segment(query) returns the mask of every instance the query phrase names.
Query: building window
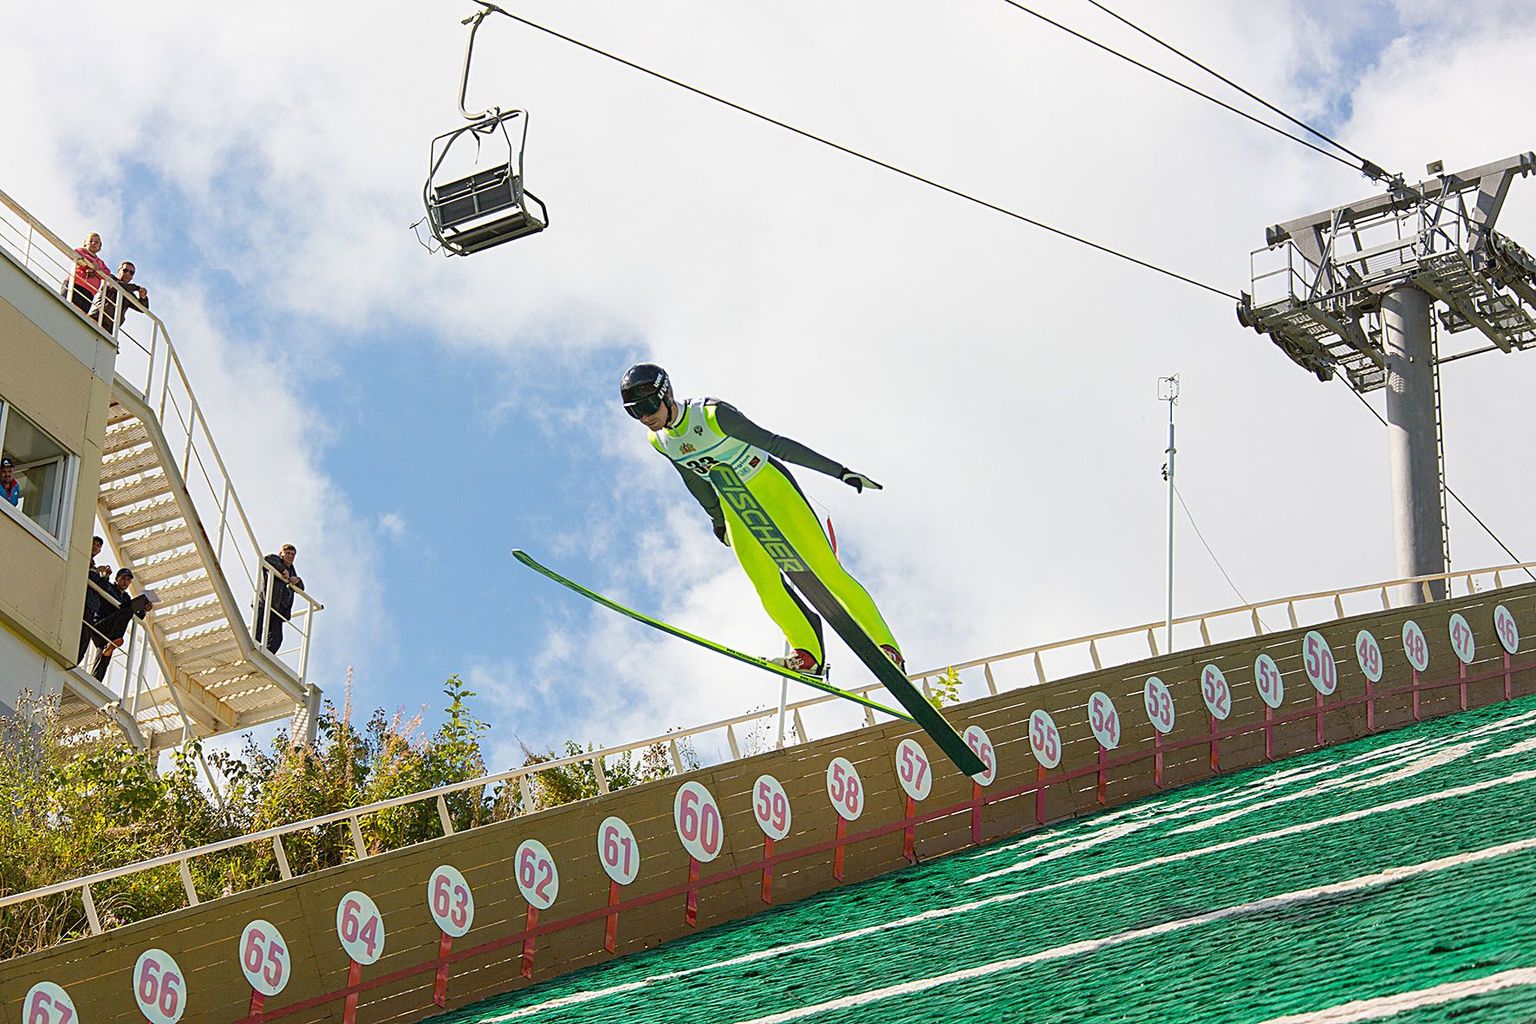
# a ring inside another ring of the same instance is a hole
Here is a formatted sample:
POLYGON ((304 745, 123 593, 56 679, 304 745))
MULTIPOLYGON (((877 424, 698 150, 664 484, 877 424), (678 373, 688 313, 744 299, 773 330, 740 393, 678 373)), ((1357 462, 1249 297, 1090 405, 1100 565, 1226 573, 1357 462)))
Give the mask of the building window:
POLYGON ((61 551, 67 548, 77 459, 74 455, 9 403, 0 400, 0 456, 10 461, 14 485, 0 496, 0 514, 8 515, 61 551))

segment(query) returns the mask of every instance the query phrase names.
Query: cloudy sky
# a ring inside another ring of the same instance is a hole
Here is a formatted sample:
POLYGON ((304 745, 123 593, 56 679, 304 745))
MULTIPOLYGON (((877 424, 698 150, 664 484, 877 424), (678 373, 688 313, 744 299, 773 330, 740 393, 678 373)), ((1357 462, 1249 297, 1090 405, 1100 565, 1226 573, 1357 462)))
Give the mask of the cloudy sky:
MULTIPOLYGON (((333 695, 353 665, 359 705, 439 709, 442 679, 457 671, 478 689, 498 768, 517 761, 517 743, 616 742, 776 702, 777 682, 589 607, 518 566, 508 552, 521 546, 572 576, 701 633, 768 655, 782 642, 705 518, 615 401, 618 374, 640 357, 667 365, 683 394, 713 394, 887 485, 868 495, 802 471, 801 483, 836 524, 845 559, 880 601, 916 669, 1162 617, 1165 421, 1156 378, 1181 373, 1179 480, 1192 514, 1237 587, 1251 600, 1388 578, 1393 574, 1385 434, 1340 384, 1322 385, 1235 321, 1232 301, 1144 271, 747 118, 502 18, 481 29, 469 102, 530 110, 526 184, 549 204, 549 231, 463 260, 430 256, 413 239, 430 138, 453 127, 467 2, 84 3, 7 5, 1 17, 0 186, 68 240, 99 230, 108 260, 133 259, 176 343, 264 544, 297 543, 303 576, 325 604, 312 675, 333 695)), ((525 17, 924 175, 1233 292, 1245 288, 1266 225, 1367 196, 1373 186, 1355 173, 1091 49, 998 0, 746 4, 537 0, 512 6, 525 17)), ((1536 147, 1524 106, 1536 11, 1525 2, 1194 2, 1122 3, 1123 12, 1384 166, 1418 177, 1431 159, 1458 170, 1536 147)), ((1446 440, 1451 484, 1521 557, 1536 559, 1535 486, 1516 460, 1536 421, 1529 397, 1536 359, 1490 355, 1446 367, 1446 440)), ((1185 613, 1239 602, 1181 514, 1177 608, 1185 613)), ((1181 77, 1195 73, 1080 0, 1039 0, 1038 9, 1181 77)), ((1536 181, 1516 181, 1499 227, 1529 247, 1536 242, 1536 181)), ((1451 551, 1462 568, 1505 562, 1494 543, 1456 511, 1451 551)))

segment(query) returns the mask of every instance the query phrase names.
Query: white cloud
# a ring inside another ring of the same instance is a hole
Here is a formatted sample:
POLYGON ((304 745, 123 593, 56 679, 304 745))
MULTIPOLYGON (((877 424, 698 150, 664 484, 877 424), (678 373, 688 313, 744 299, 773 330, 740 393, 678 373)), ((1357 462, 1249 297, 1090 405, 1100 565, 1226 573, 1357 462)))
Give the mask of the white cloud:
MULTIPOLYGON (((1 52, 16 101, 0 112, 0 129, 13 144, 4 187, 55 224, 94 224, 115 235, 142 213, 118 189, 126 160, 148 164, 188 206, 188 242, 214 267, 267 294, 272 314, 305 325, 293 358, 330 359, 325 327, 364 327, 379 338, 424 328, 438 345, 503 352, 513 380, 550 358, 641 338, 687 393, 720 393, 757 419, 881 480, 888 490, 862 496, 802 472, 805 488, 832 511, 847 558, 884 608, 917 668, 1161 616, 1164 408, 1155 399, 1155 377, 1181 371, 1180 487, 1228 571, 1251 598, 1384 578, 1393 572, 1384 437, 1340 386, 1322 387, 1234 320, 1232 305, 753 122, 499 18, 483 28, 470 99, 531 109, 527 184, 550 204, 553 226, 543 235, 462 261, 428 260, 411 237, 429 137, 453 126, 461 26, 442 9, 399 3, 221 9, 176 2, 144 10, 92 4, 66 22, 44 8, 12 12, 1 52), (57 116, 74 65, 124 101, 117 115, 88 124, 57 116)), ((930 4, 777 4, 770 12, 680 0, 667 4, 524 5, 519 12, 920 172, 1233 291, 1247 287, 1247 257, 1268 224, 1369 194, 1360 177, 1158 83, 999 4, 935 11, 930 4)), ((1316 5, 1166 4, 1142 14, 1149 26, 1271 99, 1310 118, 1350 110, 1333 132, 1363 154, 1412 175, 1431 158, 1458 169, 1531 148, 1518 101, 1536 28, 1527 4, 1489 0, 1475 5, 1397 4, 1398 39, 1381 35, 1385 19, 1316 5)), ((532 595, 529 606, 553 617, 545 652, 487 652, 473 677, 540 741, 571 735, 606 743, 776 700, 774 680, 589 609, 569 613, 532 595)), ((596 453, 623 466, 605 516, 567 531, 568 544, 614 555, 610 578, 590 581, 619 593, 668 577, 658 614, 753 652, 779 643, 746 583, 673 476, 610 401, 617 368, 591 385, 589 404, 540 412, 548 431, 585 421, 596 453)), ((285 484, 260 500, 262 523, 325 556, 331 623, 343 635, 375 614, 360 582, 373 556, 362 524, 316 467, 318 451, 358 439, 297 433, 238 441, 225 429, 240 481, 262 479, 282 452, 285 484)), ((1529 434, 1533 416, 1519 389, 1536 365, 1488 356, 1446 368, 1450 480, 1528 558, 1536 543, 1518 510, 1536 497, 1491 439, 1529 434)), ((270 367, 200 321, 196 301, 167 288, 164 310, 180 337, 209 337, 196 386, 220 402, 270 367)), ((1231 604, 1230 590, 1188 531, 1180 534, 1180 608, 1231 604)), ((1172 58, 1073 3, 1042 8, 1182 75, 1172 58)), ((1536 240, 1536 181, 1514 186, 1500 226, 1529 245, 1536 240)), ((1452 550, 1466 566, 1504 559, 1458 512, 1452 550)))
POLYGON ((394 541, 404 539, 408 531, 406 521, 402 515, 397 512, 388 512, 380 515, 377 520, 379 531, 394 541))

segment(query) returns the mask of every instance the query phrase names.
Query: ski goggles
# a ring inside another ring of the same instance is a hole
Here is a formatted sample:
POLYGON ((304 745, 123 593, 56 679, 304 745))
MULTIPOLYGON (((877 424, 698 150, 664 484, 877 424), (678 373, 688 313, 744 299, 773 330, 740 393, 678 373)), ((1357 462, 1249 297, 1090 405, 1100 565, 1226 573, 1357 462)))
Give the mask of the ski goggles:
POLYGON ((662 393, 654 393, 633 398, 625 401, 624 406, 626 411, 632 418, 639 419, 653 414, 663 406, 664 398, 662 393))

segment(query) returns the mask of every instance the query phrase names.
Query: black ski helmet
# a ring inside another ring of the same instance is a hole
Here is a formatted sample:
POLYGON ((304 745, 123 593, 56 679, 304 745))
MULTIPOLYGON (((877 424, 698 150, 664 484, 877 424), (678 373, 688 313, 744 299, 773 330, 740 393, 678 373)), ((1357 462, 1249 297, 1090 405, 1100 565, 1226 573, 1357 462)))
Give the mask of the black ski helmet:
POLYGON ((630 367, 623 375, 620 386, 621 396, 626 412, 632 417, 638 419, 653 413, 664 404, 672 401, 672 389, 670 380, 665 370, 654 363, 639 363, 630 367))

